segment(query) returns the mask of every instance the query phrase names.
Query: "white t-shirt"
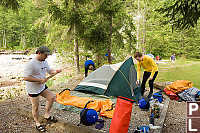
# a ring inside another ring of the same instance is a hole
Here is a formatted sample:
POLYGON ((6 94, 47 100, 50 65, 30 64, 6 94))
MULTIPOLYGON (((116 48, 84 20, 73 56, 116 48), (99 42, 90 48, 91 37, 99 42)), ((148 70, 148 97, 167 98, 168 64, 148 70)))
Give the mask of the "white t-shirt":
MULTIPOLYGON (((50 73, 50 68, 47 62, 48 61, 40 61, 35 58, 34 58, 28 63, 27 64, 24 71, 24 77, 32 76, 32 77, 40 79, 46 78, 46 73, 50 73)), ((45 88, 45 84, 41 84, 37 82, 32 82, 26 81, 26 87, 28 94, 38 94, 42 92, 45 88)))

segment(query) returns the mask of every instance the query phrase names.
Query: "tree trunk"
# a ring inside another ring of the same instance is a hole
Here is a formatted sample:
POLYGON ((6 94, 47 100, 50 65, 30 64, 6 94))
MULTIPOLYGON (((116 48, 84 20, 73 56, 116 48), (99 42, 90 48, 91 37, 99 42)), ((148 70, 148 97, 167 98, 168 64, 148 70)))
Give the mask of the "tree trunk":
POLYGON ((101 60, 101 56, 99 52, 97 52, 96 57, 97 62, 97 66, 100 66, 101 62, 100 64, 101 60))
POLYGON ((81 72, 80 71, 79 58, 79 50, 78 43, 78 39, 76 35, 76 27, 74 23, 74 52, 75 56, 74 57, 75 65, 77 69, 77 73, 81 72))
MULTIPOLYGON (((111 64, 112 63, 111 56, 112 40, 112 15, 111 13, 109 17, 110 25, 110 36, 108 44, 108 63, 111 64)), ((111 4, 112 7, 112 0, 110 0, 111 4)))
MULTIPOLYGON (((77 75, 80 71, 79 58, 79 51, 78 40, 76 32, 77 32, 76 26, 76 22, 74 22, 74 55, 75 53, 74 58, 75 65, 77 69, 77 75)), ((75 11, 78 7, 77 2, 78 1, 74 0, 75 8, 73 9, 74 11, 75 13, 75 11)))
POLYGON ((146 53, 145 47, 146 45, 146 3, 144 3, 144 8, 143 21, 144 25, 143 23, 143 53, 146 53))
POLYGON ((23 49, 25 49, 26 43, 26 38, 27 37, 23 36, 23 49))
MULTIPOLYGON (((111 58, 111 54, 112 40, 112 23, 110 26, 110 36, 108 46, 108 63, 111 64, 112 62, 111 58)), ((111 24, 112 22, 112 16, 111 18, 111 24)))
POLYGON ((138 6, 138 11, 136 19, 137 17, 137 25, 136 23, 137 30, 137 34, 136 36, 137 40, 136 49, 138 52, 139 48, 139 36, 140 32, 139 34, 140 28, 140 7, 139 0, 137 1, 138 3, 137 2, 138 6))
POLYGON ((24 49, 26 44, 26 40, 24 35, 22 33, 21 35, 20 46, 21 44, 23 49, 24 49))
POLYGON ((4 29, 2 32, 2 49, 4 46, 4 29))
POLYGON ((6 48, 7 48, 6 39, 6 32, 7 31, 3 30, 3 47, 6 48))

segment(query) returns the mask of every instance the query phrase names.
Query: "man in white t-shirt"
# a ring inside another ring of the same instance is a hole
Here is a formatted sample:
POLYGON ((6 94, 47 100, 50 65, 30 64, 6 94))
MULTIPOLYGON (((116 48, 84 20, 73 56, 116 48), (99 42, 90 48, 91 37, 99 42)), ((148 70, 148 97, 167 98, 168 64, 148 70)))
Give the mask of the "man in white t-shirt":
POLYGON ((56 97, 55 96, 48 88, 45 83, 47 82, 48 78, 46 78, 46 73, 51 74, 49 75, 54 75, 61 72, 61 70, 54 70, 50 69, 50 68, 46 60, 45 60, 51 53, 48 47, 44 46, 42 46, 37 49, 36 54, 37 54, 36 57, 31 60, 26 66, 24 72, 24 79, 26 82, 26 89, 30 98, 32 105, 32 113, 34 120, 36 124, 36 129, 42 132, 45 132, 46 130, 45 126, 40 124, 38 117, 39 117, 39 96, 46 98, 47 102, 46 106, 46 110, 44 116, 44 117, 47 121, 48 122, 57 122, 56 118, 50 115, 50 111, 53 103, 54 102, 56 97))

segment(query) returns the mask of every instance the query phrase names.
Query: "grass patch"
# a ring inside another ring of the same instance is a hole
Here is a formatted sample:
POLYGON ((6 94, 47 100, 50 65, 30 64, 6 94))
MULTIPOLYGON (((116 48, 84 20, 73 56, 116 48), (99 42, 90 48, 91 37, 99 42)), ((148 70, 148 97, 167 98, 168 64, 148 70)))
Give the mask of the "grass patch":
POLYGON ((52 81, 54 80, 48 80, 46 83, 47 86, 51 88, 52 87, 54 82, 52 81))
POLYGON ((69 79, 72 78, 72 75, 66 75, 65 76, 59 77, 60 78, 56 80, 59 82, 65 82, 69 79))
POLYGON ((170 63, 164 64, 159 64, 159 74, 157 80, 158 81, 162 81, 160 82, 167 81, 184 80, 188 80, 193 82, 193 86, 199 88, 200 88, 200 83, 199 81, 200 77, 200 72, 199 70, 200 66, 200 62, 199 60, 193 61, 195 60, 190 60, 184 59, 186 60, 178 59, 175 64, 170 63))
POLYGON ((68 79, 72 78, 72 75, 64 75, 59 77, 58 77, 55 79, 51 79, 46 82, 46 85, 50 88, 54 86, 55 84, 60 83, 65 83, 69 80, 68 79))

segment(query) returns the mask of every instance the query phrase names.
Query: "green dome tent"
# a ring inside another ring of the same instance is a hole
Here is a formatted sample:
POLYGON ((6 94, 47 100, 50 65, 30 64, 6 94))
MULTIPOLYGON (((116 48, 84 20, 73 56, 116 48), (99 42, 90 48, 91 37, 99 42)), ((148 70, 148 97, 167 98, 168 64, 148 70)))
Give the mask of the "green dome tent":
POLYGON ((104 65, 88 75, 87 77, 76 86, 75 91, 79 91, 84 92, 93 93, 101 95, 112 96, 120 96, 128 98, 134 100, 138 100, 138 99, 140 96, 140 89, 136 86, 137 74, 134 65, 132 57, 131 57, 123 62, 121 62, 116 64, 108 65, 104 65))

